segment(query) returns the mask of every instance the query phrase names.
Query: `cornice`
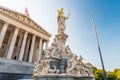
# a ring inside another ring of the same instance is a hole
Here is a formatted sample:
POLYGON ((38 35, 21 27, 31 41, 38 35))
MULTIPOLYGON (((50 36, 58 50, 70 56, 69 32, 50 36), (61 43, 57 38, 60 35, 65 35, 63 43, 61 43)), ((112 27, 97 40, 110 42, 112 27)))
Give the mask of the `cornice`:
POLYGON ((19 12, 13 10, 0 6, 0 13, 4 14, 22 23, 34 29, 39 31, 48 36, 50 37, 52 36, 39 25, 33 20, 28 16, 19 12))

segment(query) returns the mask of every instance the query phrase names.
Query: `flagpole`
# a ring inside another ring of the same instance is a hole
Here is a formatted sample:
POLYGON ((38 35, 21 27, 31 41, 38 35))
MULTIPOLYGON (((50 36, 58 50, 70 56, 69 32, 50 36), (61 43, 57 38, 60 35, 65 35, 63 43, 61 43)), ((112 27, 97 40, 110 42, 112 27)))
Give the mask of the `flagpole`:
POLYGON ((100 47, 99 41, 96 29, 96 27, 93 15, 91 15, 92 19, 92 21, 94 29, 96 40, 97 44, 100 57, 102 66, 103 72, 103 76, 104 80, 106 80, 106 74, 103 61, 102 55, 100 47))

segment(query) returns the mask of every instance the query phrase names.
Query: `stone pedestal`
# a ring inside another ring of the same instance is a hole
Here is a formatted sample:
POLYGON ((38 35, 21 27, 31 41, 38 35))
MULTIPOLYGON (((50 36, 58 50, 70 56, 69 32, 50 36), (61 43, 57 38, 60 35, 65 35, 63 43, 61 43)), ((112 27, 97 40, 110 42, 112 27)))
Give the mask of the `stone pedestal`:
POLYGON ((66 73, 67 61, 69 60, 62 58, 60 64, 60 73, 66 73))
POLYGON ((45 58, 44 61, 48 61, 51 62, 47 65, 49 65, 49 68, 50 72, 49 70, 47 74, 42 73, 39 75, 34 75, 34 80, 95 80, 93 76, 82 76, 74 74, 66 74, 66 69, 68 65, 67 66, 68 59, 62 58, 51 57, 49 58, 45 58), (59 70, 58 74, 57 72, 52 72, 55 70, 54 66, 56 66, 56 70, 59 70))
POLYGON ((60 66, 61 59, 54 57, 51 58, 48 58, 44 59, 50 61, 50 65, 49 63, 50 67, 50 69, 54 69, 54 67, 55 65, 58 70, 60 66))
POLYGON ((55 65, 56 67, 56 68, 60 70, 59 73, 59 74, 64 73, 66 73, 67 63, 68 59, 62 58, 50 57, 52 58, 45 58, 45 60, 50 61, 50 65, 49 63, 50 67, 50 69, 52 69, 53 71, 55 65))
POLYGON ((92 77, 79 77, 70 75, 66 75, 62 74, 63 75, 46 75, 38 76, 34 77, 34 80, 96 80, 92 77))
POLYGON ((56 40, 60 41, 63 40, 65 42, 67 39, 68 37, 69 36, 64 33, 61 34, 58 34, 54 36, 58 39, 56 40))

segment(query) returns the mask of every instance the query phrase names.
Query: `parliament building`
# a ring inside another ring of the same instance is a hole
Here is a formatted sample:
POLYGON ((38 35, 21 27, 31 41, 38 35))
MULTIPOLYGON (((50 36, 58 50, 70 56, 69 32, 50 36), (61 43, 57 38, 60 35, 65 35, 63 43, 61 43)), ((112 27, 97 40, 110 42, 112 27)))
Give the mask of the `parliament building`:
POLYGON ((33 20, 29 17, 31 16, 12 10, 11 9, 0 6, 0 80, 17 80, 18 78, 21 79, 24 77, 24 78, 28 78, 32 77, 33 72, 34 68, 34 63, 39 62, 42 51, 47 48, 49 40, 51 36, 49 33, 33 20))

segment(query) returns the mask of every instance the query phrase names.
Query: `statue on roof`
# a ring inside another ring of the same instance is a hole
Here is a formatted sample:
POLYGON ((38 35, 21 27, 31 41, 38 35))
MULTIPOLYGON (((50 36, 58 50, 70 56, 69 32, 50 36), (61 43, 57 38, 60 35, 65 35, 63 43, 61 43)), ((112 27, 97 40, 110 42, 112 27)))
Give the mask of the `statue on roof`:
POLYGON ((68 17, 67 17, 63 15, 64 13, 64 12, 63 8, 62 8, 58 10, 58 16, 57 20, 58 26, 58 34, 64 33, 66 26, 65 28, 65 23, 66 19, 68 19, 69 18, 70 14, 68 14, 68 17))

